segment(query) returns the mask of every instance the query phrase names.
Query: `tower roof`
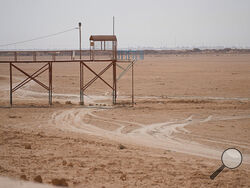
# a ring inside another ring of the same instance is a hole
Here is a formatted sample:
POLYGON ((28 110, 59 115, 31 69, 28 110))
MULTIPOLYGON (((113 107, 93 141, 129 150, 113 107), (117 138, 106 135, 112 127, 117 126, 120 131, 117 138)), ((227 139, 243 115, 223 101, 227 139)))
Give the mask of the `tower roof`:
POLYGON ((91 35, 89 39, 89 40, 96 41, 117 41, 117 39, 115 35, 91 35))

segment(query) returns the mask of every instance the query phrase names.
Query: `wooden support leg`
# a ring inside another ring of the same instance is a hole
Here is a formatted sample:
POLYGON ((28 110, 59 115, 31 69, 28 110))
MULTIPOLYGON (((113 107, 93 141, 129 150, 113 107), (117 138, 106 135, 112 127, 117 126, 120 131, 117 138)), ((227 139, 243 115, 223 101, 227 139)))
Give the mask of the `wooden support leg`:
POLYGON ((117 93, 116 82, 116 61, 113 61, 113 104, 116 104, 117 93))
POLYGON ((10 74, 10 106, 12 106, 12 63, 9 64, 10 74))
POLYGON ((115 92, 115 103, 116 105, 117 93, 117 85, 116 72, 116 61, 115 64, 115 68, 114 66, 115 72, 114 78, 115 82, 115 86, 114 84, 115 92))
POLYGON ((134 106, 134 62, 132 62, 132 106, 134 106))
POLYGON ((81 61, 80 63, 80 105, 84 105, 84 97, 83 94, 84 96, 83 91, 83 69, 84 65, 81 61))
POLYGON ((49 105, 52 105, 52 62, 49 62, 49 105))

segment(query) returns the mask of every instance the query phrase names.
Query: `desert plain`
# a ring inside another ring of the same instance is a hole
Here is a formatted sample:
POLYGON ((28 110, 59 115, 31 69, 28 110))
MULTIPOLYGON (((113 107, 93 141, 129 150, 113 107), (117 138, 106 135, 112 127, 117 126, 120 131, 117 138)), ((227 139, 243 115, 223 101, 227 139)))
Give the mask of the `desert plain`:
MULTIPOLYGON (((48 106, 48 92, 32 81, 13 94, 13 107, 9 107, 9 64, 0 64, 0 183, 0 187, 46 187, 58 180, 63 185, 70 187, 98 187, 102 188, 131 187, 250 187, 250 58, 250 54, 227 53, 223 54, 170 54, 166 55, 146 54, 144 60, 138 60, 134 67, 135 106, 131 106, 131 70, 118 81, 118 96, 116 105, 112 105, 112 91, 99 80, 86 90, 84 98, 85 102, 84 106, 79 105, 79 63, 63 63, 53 64, 53 106, 48 106), (243 154, 243 163, 236 169, 224 169, 214 180, 210 180, 210 175, 221 166, 221 153, 228 148, 238 148, 243 154), (37 183, 33 184, 27 181, 37 182, 37 177, 41 177, 42 185, 37 183)), ((12 82, 16 85, 27 77, 14 69, 12 82)), ((40 64, 16 64, 31 73, 40 67, 40 64)), ((101 63, 88 63, 97 70, 101 70, 105 65, 101 63)), ((111 69, 102 76, 110 82, 112 81, 111 69)), ((85 69, 85 83, 94 76, 85 69)), ((48 74, 45 73, 37 78, 47 83, 48 74)))

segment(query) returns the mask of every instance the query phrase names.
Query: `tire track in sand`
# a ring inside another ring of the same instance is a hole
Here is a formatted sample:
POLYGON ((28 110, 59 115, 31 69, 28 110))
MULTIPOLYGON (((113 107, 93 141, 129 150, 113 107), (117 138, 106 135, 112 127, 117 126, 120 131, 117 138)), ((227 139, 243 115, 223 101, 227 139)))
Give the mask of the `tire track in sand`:
MULTIPOLYGON (((187 139, 183 139, 176 137, 173 133, 193 134, 185 129, 185 127, 191 124, 208 122, 209 121, 217 121, 243 119, 249 119, 250 116, 217 117, 210 116, 204 119, 196 119, 192 116, 185 119, 176 120, 171 122, 155 123, 147 125, 134 122, 127 121, 115 120, 108 118, 95 115, 92 113, 97 109, 88 109, 86 108, 82 109, 76 108, 78 109, 63 110, 53 113, 50 122, 51 125, 56 127, 64 131, 71 131, 79 133, 83 133, 107 138, 113 140, 126 143, 140 145, 150 147, 165 149, 178 152, 205 157, 207 158, 220 159, 220 155, 224 151, 222 150, 215 149, 210 146, 204 145, 197 142, 191 141, 187 139), (104 129, 88 123, 85 123, 86 115, 91 116, 99 121, 108 122, 117 125, 117 129, 113 131, 104 129), (137 128, 129 132, 122 131, 128 124, 137 125, 137 128)), ((231 144, 250 149, 250 144, 242 142, 244 143, 222 139, 208 139, 202 136, 198 136, 198 140, 205 140, 223 144, 231 144)), ((249 154, 243 154, 244 158, 243 163, 250 164, 250 158, 249 154)))

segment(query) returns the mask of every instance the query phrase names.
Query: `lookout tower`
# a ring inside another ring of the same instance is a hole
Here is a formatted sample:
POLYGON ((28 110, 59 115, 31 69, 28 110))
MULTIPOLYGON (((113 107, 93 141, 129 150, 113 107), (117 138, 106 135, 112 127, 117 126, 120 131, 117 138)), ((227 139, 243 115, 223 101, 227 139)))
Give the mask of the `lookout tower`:
POLYGON ((117 39, 115 35, 91 35, 89 41, 90 39, 90 60, 96 60, 101 59, 112 60, 116 61, 117 59, 117 39))

